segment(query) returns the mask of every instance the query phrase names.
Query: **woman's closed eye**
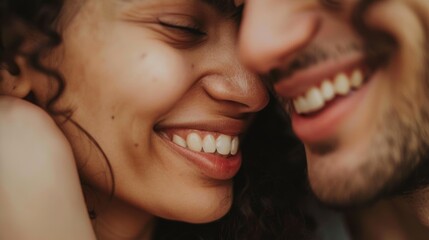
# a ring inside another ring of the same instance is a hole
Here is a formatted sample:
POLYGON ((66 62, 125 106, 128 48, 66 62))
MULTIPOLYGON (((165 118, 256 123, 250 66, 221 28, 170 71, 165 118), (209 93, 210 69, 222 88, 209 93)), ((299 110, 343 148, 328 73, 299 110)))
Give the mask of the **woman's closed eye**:
POLYGON ((158 24, 163 27, 166 31, 165 35, 171 39, 173 44, 177 45, 177 47, 190 47, 195 45, 199 43, 204 40, 207 35, 202 26, 198 21, 193 18, 189 16, 183 15, 170 15, 158 18, 158 24))
POLYGON ((161 25, 167 28, 171 28, 172 30, 183 31, 183 33, 185 33, 192 34, 196 36, 205 36, 206 34, 205 32, 201 30, 199 26, 191 25, 186 25, 178 23, 174 23, 166 22, 160 20, 159 23, 161 25))

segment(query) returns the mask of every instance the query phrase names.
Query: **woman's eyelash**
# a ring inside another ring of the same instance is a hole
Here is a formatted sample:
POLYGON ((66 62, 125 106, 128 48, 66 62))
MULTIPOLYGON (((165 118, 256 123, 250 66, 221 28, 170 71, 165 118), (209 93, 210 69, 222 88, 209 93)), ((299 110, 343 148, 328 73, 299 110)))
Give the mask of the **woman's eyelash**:
POLYGON ((206 35, 206 33, 196 26, 190 26, 178 24, 170 23, 162 21, 159 21, 159 24, 165 27, 174 29, 182 31, 196 35, 206 35))

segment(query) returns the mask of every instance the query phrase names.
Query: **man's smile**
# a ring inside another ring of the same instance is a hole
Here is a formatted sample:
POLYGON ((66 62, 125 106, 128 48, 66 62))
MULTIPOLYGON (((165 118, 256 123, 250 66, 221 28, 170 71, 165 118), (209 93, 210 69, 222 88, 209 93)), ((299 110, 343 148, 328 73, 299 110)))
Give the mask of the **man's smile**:
POLYGON ((309 114, 314 113, 323 109, 328 103, 337 98, 341 96, 347 96, 351 91, 360 89, 364 82, 364 74, 362 69, 357 68, 350 72, 340 72, 336 74, 334 78, 326 78, 318 85, 313 86, 310 88, 303 94, 297 97, 293 98, 293 104, 295 111, 299 114, 309 114))

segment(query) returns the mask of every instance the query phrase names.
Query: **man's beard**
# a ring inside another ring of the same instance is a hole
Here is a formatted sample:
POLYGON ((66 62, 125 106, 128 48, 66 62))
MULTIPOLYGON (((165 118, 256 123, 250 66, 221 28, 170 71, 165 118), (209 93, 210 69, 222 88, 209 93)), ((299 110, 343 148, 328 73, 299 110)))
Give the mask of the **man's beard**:
MULTIPOLYGON (((333 207, 345 207, 362 205, 387 196, 394 196, 413 192, 429 185, 429 55, 429 32, 426 25, 426 43, 416 43, 419 50, 424 53, 423 57, 416 58, 419 67, 409 71, 407 78, 399 79, 391 79, 390 94, 391 106, 376 119, 376 131, 368 144, 369 148, 360 159, 362 163, 354 172, 360 176, 347 176, 343 179, 333 181, 329 188, 319 189, 318 196, 323 196, 324 203, 333 207), (415 88, 406 92, 399 86, 407 86, 411 80, 417 83, 415 88), (355 181, 357 178, 366 180, 364 184, 357 186, 355 181)), ((329 58, 355 51, 363 51, 366 56, 366 62, 370 72, 389 67, 390 61, 399 49, 396 40, 388 33, 373 29, 365 24, 363 17, 370 7, 378 1, 372 0, 360 0, 354 14, 353 24, 359 35, 364 37, 364 46, 354 42, 340 46, 343 51, 336 52, 332 49, 340 49, 336 46, 330 49, 323 47, 312 45, 302 52, 284 69, 275 69, 271 71, 269 79, 274 83, 279 80, 291 75, 296 71, 308 68, 329 58)), ((319 145, 306 146, 310 151, 319 155, 328 154, 338 147, 340 143, 336 138, 319 145)), ((290 106, 286 105, 287 110, 292 111, 290 106)))
MULTIPOLYGON (((369 149, 359 158, 362 164, 355 170, 356 176, 351 176, 341 180, 333 182, 329 189, 319 191, 317 196, 323 196, 324 203, 334 208, 338 208, 363 205, 385 197, 389 197, 412 193, 422 188, 429 187, 429 39, 429 32, 426 25, 425 43, 416 42, 414 47, 423 53, 422 57, 415 57, 415 69, 405 69, 405 77, 394 76, 390 79, 382 79, 390 82, 384 86, 390 88, 385 93, 389 92, 390 106, 377 118, 373 118, 376 123, 376 129, 368 143, 369 149), (359 186, 355 184, 357 179, 364 179, 365 183, 359 186), (401 86, 409 87, 406 91, 401 86)), ((401 50, 394 38, 388 33, 372 29, 364 24, 364 14, 374 1, 362 0, 355 13, 354 25, 356 29, 364 39, 364 46, 360 48, 349 48, 353 51, 364 51, 366 56, 366 63, 372 71, 388 69, 394 56, 401 50)), ((321 155, 327 154, 338 148, 339 143, 335 138, 320 145, 307 146, 312 152, 321 155)), ((304 64, 295 64, 301 68, 308 67, 304 64)))
MULTIPOLYGON (((429 100, 424 101, 426 102, 421 103, 419 116, 422 117, 411 122, 401 121, 401 112, 397 112, 393 110, 383 116, 384 122, 379 125, 379 134, 376 135, 370 144, 372 148, 369 151, 368 158, 365 162, 369 163, 362 166, 359 170, 372 185, 367 188, 380 188, 371 190, 377 194, 368 200, 372 201, 382 197, 395 196, 403 194, 411 193, 421 188, 429 185, 429 117, 429 108, 429 100)), ((413 101, 413 95, 409 95, 409 101, 413 101)), ((425 89, 429 90, 426 83, 425 89)))
MULTIPOLYGON (((394 104, 379 117, 376 126, 376 130, 369 141, 369 148, 360 159, 362 163, 355 171, 356 175, 335 182, 328 191, 320 194, 324 196, 331 196, 324 200, 325 205, 335 208, 339 208, 364 205, 378 200, 385 197, 390 197, 413 193, 415 191, 429 186, 429 72, 424 66, 429 66, 428 57, 425 58, 426 65, 422 65, 419 72, 413 74, 413 79, 418 82, 418 89, 407 94, 392 94, 392 100, 412 110, 412 114, 403 111, 394 104), (425 97, 415 101, 418 90, 427 93, 425 97), (366 183, 357 188, 355 178, 364 179, 366 183), (346 200, 341 197, 335 200, 336 196, 348 196, 346 200)), ((322 155, 338 148, 339 142, 334 139, 318 146, 308 146, 310 151, 322 155)), ((396 79, 396 81, 406 85, 409 79, 396 79)), ((402 91, 397 86, 397 92, 402 91)), ((429 49, 425 49, 426 53, 429 53, 429 49)))
MULTIPOLYGON (((412 193, 415 191, 429 186, 429 68, 429 31, 427 23, 422 23, 425 27, 425 43, 418 47, 423 51, 423 59, 417 59, 420 66, 415 73, 411 74, 412 79, 396 79, 405 85, 407 81, 418 81, 417 85, 420 89, 412 89, 416 92, 395 95, 397 102, 409 109, 412 109, 412 114, 405 113, 392 104, 391 109, 385 113, 378 125, 378 133, 373 139, 370 145, 372 148, 369 152, 366 162, 372 164, 365 164, 358 170, 368 179, 368 183, 374 183, 372 189, 367 192, 373 192, 374 196, 368 196, 367 201, 373 201, 381 197, 402 195, 412 193), (422 98, 416 100, 416 93, 423 90, 422 98)), ((363 0, 358 7, 355 16, 355 26, 362 36, 366 36, 368 63, 379 63, 374 67, 378 67, 385 62, 372 56, 372 52, 380 52, 376 47, 383 46, 388 46, 392 43, 392 39, 385 33, 374 31, 366 27, 362 18, 363 14, 375 1, 368 0, 363 0)), ((386 54, 384 59, 388 60, 390 56, 386 54)), ((384 50, 389 50, 389 48, 384 47, 384 50)))
MULTIPOLYGON (((421 48, 424 52, 424 58, 421 67, 421 71, 417 73, 417 79, 421 82, 421 86, 424 92, 424 99, 418 107, 418 115, 420 118, 414 120, 414 126, 405 126, 408 124, 402 123, 399 127, 401 136, 396 136, 397 139, 401 139, 403 143, 395 147, 402 147, 401 156, 403 162, 410 162, 415 161, 417 165, 412 169, 410 169, 410 172, 397 186, 386 192, 394 195, 403 194, 409 194, 421 189, 429 186, 429 68, 429 26, 427 21, 425 31, 425 44, 421 48), (414 143, 417 146, 413 146, 414 143)), ((410 101, 409 104, 417 104, 413 100, 413 96, 409 95, 407 100, 410 101)), ((405 78, 401 81, 407 81, 405 78)))

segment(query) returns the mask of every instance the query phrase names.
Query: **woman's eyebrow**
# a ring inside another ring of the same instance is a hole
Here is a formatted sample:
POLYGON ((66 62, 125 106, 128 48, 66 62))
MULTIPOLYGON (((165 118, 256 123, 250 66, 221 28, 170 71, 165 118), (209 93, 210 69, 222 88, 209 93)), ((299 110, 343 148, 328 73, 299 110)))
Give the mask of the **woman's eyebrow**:
MULTIPOLYGON (((192 0, 194 1, 188 0, 184 0, 182 1, 187 1, 195 4, 200 3, 208 6, 212 8, 217 12, 223 16, 229 19, 233 19, 239 21, 240 21, 241 17, 242 9, 243 5, 239 6, 235 6, 234 0, 192 0)), ((146 2, 153 3, 151 2, 156 2, 159 0, 108 0, 115 2, 120 5, 125 5, 129 7, 133 8, 134 5, 137 5, 146 2)), ((172 2, 176 1, 177 3, 177 0, 172 1, 172 2)), ((165 2, 168 3, 168 1, 165 2)))
MULTIPOLYGON (((209 5, 215 8, 219 11, 227 14, 228 13, 233 12, 236 8, 236 7, 233 0, 195 0, 209 5)), ((119 1, 121 3, 132 3, 148 1, 149 0, 116 0, 119 1)))

